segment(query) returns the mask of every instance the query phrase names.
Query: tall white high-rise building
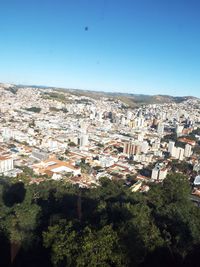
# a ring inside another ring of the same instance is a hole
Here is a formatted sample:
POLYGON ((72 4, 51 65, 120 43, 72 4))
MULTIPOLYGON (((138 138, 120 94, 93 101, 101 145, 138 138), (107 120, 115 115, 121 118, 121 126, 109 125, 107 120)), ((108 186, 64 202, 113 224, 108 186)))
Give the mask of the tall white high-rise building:
POLYGON ((184 127, 185 126, 177 124, 176 129, 176 134, 179 136, 182 134, 184 127))
POLYGON ((143 133, 139 133, 138 136, 138 141, 142 142, 144 139, 144 134, 143 133))
POLYGON ((151 178, 153 181, 158 180, 159 172, 159 168, 155 167, 152 171, 151 178))
POLYGON ((162 181, 166 178, 167 174, 167 172, 168 172, 166 167, 158 164, 156 164, 156 165, 152 171, 151 178, 151 180, 156 181, 156 180, 158 181, 162 181))
POLYGON ((174 149, 175 143, 174 141, 169 141, 168 148, 168 152, 172 155, 174 149))
POLYGON ((81 132, 84 133, 88 132, 87 131, 88 124, 87 126, 87 124, 83 119, 80 123, 81 132))
POLYGON ((140 116, 141 117, 138 117, 134 119, 136 129, 137 128, 143 128, 144 126, 145 121, 144 117, 140 116))
POLYGON ((192 146, 188 144, 186 144, 184 152, 184 156, 186 157, 190 157, 192 153, 192 146))
POLYGON ((58 149, 58 142, 56 141, 57 140, 49 139, 47 143, 47 146, 50 151, 53 151, 58 149))
POLYGON ((124 116, 121 118, 121 124, 124 125, 126 124, 126 120, 124 116))
POLYGON ((6 175, 7 172, 13 170, 14 166, 13 165, 13 159, 12 157, 8 157, 0 156, 0 174, 2 174, 6 175))
POLYGON ((103 112, 101 111, 100 110, 97 114, 97 118, 101 123, 103 120, 103 112))
POLYGON ((80 135, 79 142, 80 149, 81 148, 86 148, 88 145, 88 140, 89 138, 87 134, 83 133, 80 135))
POLYGON ((5 127, 7 128, 3 128, 3 130, 2 134, 3 138, 5 141, 10 140, 10 139, 15 137, 14 131, 12 129, 5 127))
POLYGON ((141 141, 141 153, 142 151, 145 155, 148 151, 149 147, 149 145, 147 141, 143 141, 142 143, 141 141))
POLYGON ((159 135, 163 135, 164 131, 164 124, 161 122, 160 122, 157 127, 157 131, 159 135))
POLYGON ((180 160, 183 160, 184 158, 184 149, 180 147, 177 147, 176 150, 176 158, 180 160))
POLYGON ((130 120, 132 118, 133 114, 129 109, 127 112, 127 119, 130 120))

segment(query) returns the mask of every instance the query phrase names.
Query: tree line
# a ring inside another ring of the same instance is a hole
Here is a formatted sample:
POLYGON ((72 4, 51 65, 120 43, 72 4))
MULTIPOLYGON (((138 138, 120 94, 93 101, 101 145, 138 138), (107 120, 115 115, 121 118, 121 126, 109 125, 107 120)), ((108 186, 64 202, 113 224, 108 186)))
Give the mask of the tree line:
POLYGON ((149 193, 132 193, 128 187, 121 181, 112 181, 106 178, 100 179, 101 186, 88 189, 69 184, 63 181, 46 180, 38 185, 2 177, 0 181, 0 266, 7 266, 26 267, 30 266, 55 267, 75 266, 102 267, 117 266, 196 266, 200 249, 200 209, 192 203, 189 196, 191 189, 186 177, 179 174, 172 174, 167 177, 162 184, 152 184, 149 193))

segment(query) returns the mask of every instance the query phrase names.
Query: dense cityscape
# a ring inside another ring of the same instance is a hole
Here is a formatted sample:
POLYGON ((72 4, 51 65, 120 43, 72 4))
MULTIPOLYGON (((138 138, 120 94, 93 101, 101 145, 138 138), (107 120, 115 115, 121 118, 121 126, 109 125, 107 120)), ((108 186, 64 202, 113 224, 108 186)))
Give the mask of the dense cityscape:
POLYGON ((184 169, 178 168, 181 163, 190 165, 189 179, 196 178, 195 182, 198 186, 198 173, 200 169, 199 152, 200 128, 200 101, 196 98, 187 98, 180 103, 171 102, 160 104, 142 104, 138 107, 131 108, 120 100, 112 99, 111 97, 101 96, 97 99, 67 91, 61 91, 53 89, 28 88, 2 84, 0 88, 1 114, 1 149, 0 174, 11 177, 19 177, 23 172, 24 166, 39 177, 30 180, 30 183, 41 183, 44 177, 56 180, 62 179, 73 184, 77 184, 82 187, 89 187, 97 185, 100 177, 106 177, 112 180, 123 180, 132 191, 148 191, 152 183, 158 183, 163 181, 173 168, 185 173, 184 169))
POLYGON ((152 103, 145 103, 145 98, 138 103, 134 102, 134 97, 130 99, 117 95, 102 93, 86 92, 79 90, 0 84, 0 199, 0 245, 3 249, 2 266, 165 266, 193 266, 200 241, 200 209, 200 99, 193 97, 172 98, 165 96, 154 96, 152 103))

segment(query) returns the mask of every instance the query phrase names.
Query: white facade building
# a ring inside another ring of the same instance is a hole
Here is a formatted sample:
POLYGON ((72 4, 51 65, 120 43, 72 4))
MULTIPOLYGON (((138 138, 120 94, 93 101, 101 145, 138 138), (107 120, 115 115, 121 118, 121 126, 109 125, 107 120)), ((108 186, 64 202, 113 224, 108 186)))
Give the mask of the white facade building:
POLYGON ((176 128, 176 133, 178 136, 182 134, 184 127, 183 125, 177 125, 176 128))
POLYGON ((167 168, 164 166, 157 164, 152 171, 151 180, 154 181, 162 181, 166 178, 167 174, 167 168))
POLYGON ((192 154, 192 146, 188 144, 186 144, 184 152, 184 156, 186 157, 190 157, 192 154))
POLYGON ((177 147, 176 150, 176 158, 182 161, 184 158, 184 149, 180 147, 177 147))
POLYGON ((4 157, 0 156, 0 174, 2 174, 6 175, 6 173, 14 169, 13 158, 11 157, 4 157))
POLYGON ((86 148, 84 147, 88 146, 88 139, 89 139, 88 135, 83 133, 83 134, 80 135, 79 142, 80 148, 86 148))
POLYGON ((172 156, 172 154, 174 150, 175 142, 173 141, 169 141, 168 147, 168 151, 172 156))
POLYGON ((164 124, 160 122, 157 127, 157 131, 159 135, 163 135, 164 131, 164 124))

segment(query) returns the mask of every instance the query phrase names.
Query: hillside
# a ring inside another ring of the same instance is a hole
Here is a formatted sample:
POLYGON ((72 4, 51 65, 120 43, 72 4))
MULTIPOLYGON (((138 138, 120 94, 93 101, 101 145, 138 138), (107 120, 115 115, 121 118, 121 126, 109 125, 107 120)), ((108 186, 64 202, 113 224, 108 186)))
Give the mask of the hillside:
POLYGON ((16 92, 18 88, 38 88, 46 90, 50 90, 49 89, 64 93, 70 93, 77 96, 82 96, 89 97, 94 99, 98 99, 102 97, 110 98, 114 100, 119 100, 123 102, 127 105, 134 108, 135 107, 146 104, 154 104, 175 103, 180 103, 187 100, 192 99, 198 99, 198 98, 191 96, 181 96, 159 95, 152 95, 128 93, 110 92, 101 91, 89 90, 76 89, 64 88, 50 87, 46 86, 26 85, 22 85, 4 84, 0 83, 0 86, 5 88, 6 90, 10 90, 12 93, 16 92))

